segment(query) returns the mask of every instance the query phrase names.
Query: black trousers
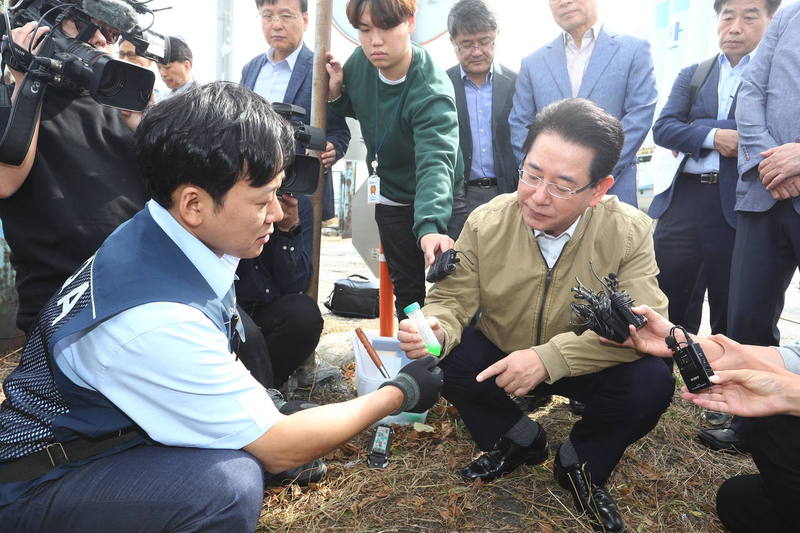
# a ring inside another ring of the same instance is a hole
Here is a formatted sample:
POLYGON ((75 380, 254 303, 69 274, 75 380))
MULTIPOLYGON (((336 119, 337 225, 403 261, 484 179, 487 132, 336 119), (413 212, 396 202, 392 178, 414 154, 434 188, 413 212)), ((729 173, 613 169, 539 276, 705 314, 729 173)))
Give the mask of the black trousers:
POLYGON ((323 320, 317 304, 309 297, 304 294, 289 294, 281 297, 268 304, 254 303, 241 303, 240 308, 241 316, 245 330, 246 342, 242 343, 236 352, 243 363, 259 382, 267 388, 276 388, 282 386, 288 378, 314 351, 318 343, 323 326, 323 320))
POLYGON ((749 420, 749 441, 754 461, 760 474, 736 476, 724 482, 717 494, 717 513, 726 528, 733 533, 784 533, 800 531, 800 522, 794 507, 800 499, 800 418, 789 416, 775 416, 749 420))
POLYGON ((727 222, 722 211, 719 184, 704 184, 695 179, 681 175, 677 179, 672 201, 669 207, 658 220, 654 234, 654 247, 660 272, 658 276, 659 286, 669 299, 669 317, 672 322, 682 325, 691 332, 696 333, 700 325, 703 298, 706 288, 709 296, 710 322, 712 333, 726 333, 731 263, 734 245, 735 231, 727 222))
POLYGON ((785 293, 790 283, 795 270, 800 264, 800 215, 795 211, 791 200, 784 200, 776 203, 769 211, 762 213, 738 212, 735 243, 731 273, 728 319, 728 336, 741 343, 767 346, 780 344, 780 335, 777 324, 784 306, 785 293))
MULTIPOLYGON (((646 356, 636 361, 617 365, 592 374, 563 378, 551 385, 543 383, 530 392, 537 394, 556 394, 587 403, 584 415, 573 427, 570 436, 581 462, 585 462, 594 482, 604 484, 628 446, 648 433, 655 425, 670 403, 674 389, 674 379, 666 365, 656 357, 646 356)), ((524 414, 493 379, 479 383, 474 380, 477 374, 506 355, 477 329, 468 327, 463 331, 461 343, 440 363, 444 376, 442 395, 455 405, 467 427, 481 450, 489 450, 524 414)))
POLYGON ((426 292, 425 283, 425 259, 413 232, 414 214, 413 206, 393 206, 378 204, 375 208, 375 218, 378 228, 381 242, 394 289, 396 314, 400 320, 406 317, 402 310, 412 303, 416 302, 423 306, 426 292))

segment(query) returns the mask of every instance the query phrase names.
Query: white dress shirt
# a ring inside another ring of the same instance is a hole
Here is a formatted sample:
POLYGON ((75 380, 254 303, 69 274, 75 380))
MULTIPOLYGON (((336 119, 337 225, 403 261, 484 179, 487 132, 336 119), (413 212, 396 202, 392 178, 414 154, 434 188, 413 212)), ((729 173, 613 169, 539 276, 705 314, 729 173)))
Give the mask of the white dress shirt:
POLYGON ((583 35, 580 48, 579 49, 570 33, 564 32, 564 38, 567 68, 570 80, 573 98, 578 96, 582 80, 587 68, 598 36, 602 26, 602 22, 598 21, 583 35))
POLYGON ((564 247, 571 238, 580 221, 581 217, 579 216, 572 225, 559 236, 552 236, 540 230, 534 230, 534 235, 537 241, 540 250, 549 268, 552 269, 560 256, 564 247))
POLYGON ((284 102, 285 97, 292 73, 302 46, 302 44, 283 60, 276 63, 273 58, 275 50, 271 48, 267 53, 267 60, 262 67, 256 80, 254 87, 254 91, 266 99, 270 102, 284 102))

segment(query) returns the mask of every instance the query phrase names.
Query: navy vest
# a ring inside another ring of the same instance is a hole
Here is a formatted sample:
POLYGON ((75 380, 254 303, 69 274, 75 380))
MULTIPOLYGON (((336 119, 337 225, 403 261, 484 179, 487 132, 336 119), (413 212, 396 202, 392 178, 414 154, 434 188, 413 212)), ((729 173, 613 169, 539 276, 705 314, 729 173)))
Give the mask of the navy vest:
POLYGON ((231 340, 231 309, 215 293, 202 275, 166 233, 159 227, 145 208, 109 236, 94 256, 73 274, 40 312, 23 351, 19 366, 8 376, 3 385, 6 399, 0 407, 0 461, 10 461, 41 450, 53 441, 64 442, 81 437, 99 438, 134 426, 134 422, 99 393, 78 386, 63 375, 53 361, 53 347, 62 339, 88 329, 121 312, 139 305, 156 302, 172 302, 190 305, 200 310, 231 340))

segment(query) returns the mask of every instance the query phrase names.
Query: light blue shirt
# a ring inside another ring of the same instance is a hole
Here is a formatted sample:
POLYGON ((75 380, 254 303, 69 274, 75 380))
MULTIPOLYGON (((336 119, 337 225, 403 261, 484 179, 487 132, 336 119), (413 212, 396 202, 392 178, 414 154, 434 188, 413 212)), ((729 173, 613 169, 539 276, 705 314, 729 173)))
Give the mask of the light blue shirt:
POLYGON ((482 178, 496 178, 493 156, 492 118, 493 68, 488 72, 485 82, 479 87, 472 81, 461 66, 461 75, 464 85, 472 139, 472 157, 469 180, 476 180, 482 178))
POLYGON ((540 250, 549 268, 552 269, 560 256, 564 247, 571 238, 575 231, 581 218, 580 215, 565 232, 558 236, 553 236, 539 230, 534 230, 534 235, 537 241, 540 250))
MULTIPOLYGON (((742 79, 742 74, 746 66, 755 54, 755 51, 743 57, 734 68, 724 54, 719 54, 718 58, 719 66, 718 98, 718 109, 717 120, 727 120, 742 79)), ((719 128, 713 128, 708 134, 703 143, 702 147, 712 151, 698 160, 687 158, 683 168, 683 172, 698 174, 709 172, 719 172, 720 156, 718 151, 714 149, 714 137, 719 128)))
MULTIPOLYGON (((264 389, 229 349, 228 338, 199 310, 188 305, 169 302, 155 302, 131 308, 103 322, 90 331, 77 333, 60 341, 54 348, 54 359, 60 370, 77 385, 99 392, 124 412, 154 440, 168 446, 226 449, 239 449, 253 442, 270 428, 280 415, 264 389)), ((238 260, 230 256, 219 257, 186 230, 163 208, 151 199, 146 206, 155 221, 190 260, 219 297, 224 296, 232 285, 238 260)))
POLYGON ((256 80, 254 87, 254 91, 266 99, 270 102, 284 102, 285 97, 292 73, 301 49, 301 45, 282 61, 276 63, 273 58, 275 50, 271 48, 267 53, 267 60, 262 67, 256 80))

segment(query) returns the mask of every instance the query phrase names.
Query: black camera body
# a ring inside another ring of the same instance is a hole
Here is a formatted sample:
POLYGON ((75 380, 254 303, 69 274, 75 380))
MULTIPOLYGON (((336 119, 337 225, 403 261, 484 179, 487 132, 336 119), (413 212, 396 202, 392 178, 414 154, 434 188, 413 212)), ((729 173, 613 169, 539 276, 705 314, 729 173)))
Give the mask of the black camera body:
MULTIPOLYGON (((300 154, 295 154, 293 163, 284 170, 284 178, 280 193, 304 194, 309 195, 315 192, 318 184, 320 169, 320 160, 316 157, 300 154)), ((306 110, 302 107, 286 103, 272 102, 272 109, 292 125, 294 139, 301 147, 313 150, 322 151, 326 150, 326 134, 325 130, 307 125, 300 119, 306 115, 306 110)))
POLYGON ((31 144, 37 121, 48 87, 52 86, 79 94, 88 93, 100 104, 132 111, 143 111, 150 102, 155 76, 152 71, 114 58, 88 44, 98 30, 111 41, 120 37, 133 43, 138 54, 162 63, 166 62, 170 52, 168 40, 148 28, 142 29, 138 23, 140 15, 154 14, 146 5, 148 0, 20 0, 0 14, 3 63, 16 71, 26 73, 19 86, 17 99, 13 104, 5 95, 10 94, 11 87, 6 85, 0 93, 0 116, 4 119, 5 127, 0 144, 0 162, 16 166, 21 164, 31 144), (13 42, 11 30, 34 21, 51 29, 42 37, 35 54, 30 50, 13 42), (64 32, 63 21, 71 21, 78 34, 74 37, 64 32))
POLYGON ((3 59, 11 68, 32 75, 36 80, 57 87, 80 91, 85 90, 100 104, 133 111, 142 111, 148 105, 156 77, 152 71, 114 58, 87 43, 99 28, 96 23, 99 17, 103 24, 114 27, 123 38, 133 43, 140 55, 164 63, 168 56, 168 40, 156 33, 138 26, 137 15, 151 12, 136 0, 82 0, 78 2, 65 2, 53 0, 23 0, 7 12, 7 18, 3 18, 3 59), (38 21, 51 27, 51 31, 45 36, 36 55, 10 41, 10 29, 20 27, 31 21, 38 21), (66 19, 74 21, 80 33, 74 37, 65 34, 60 25, 66 19))
POLYGON ((623 290, 619 290, 619 282, 616 273, 612 272, 601 280, 603 291, 595 292, 588 288, 576 277, 578 285, 572 289, 576 299, 585 301, 586 303, 572 302, 571 307, 572 314, 570 321, 574 331, 579 335, 588 329, 593 331, 602 337, 621 343, 629 337, 629 324, 638 329, 647 324, 645 318, 632 312, 633 299, 623 290))
POLYGON ((425 280, 430 283, 435 283, 443 279, 454 272, 456 268, 456 264, 460 262, 456 250, 451 248, 439 254, 429 269, 425 280))
POLYGON ((687 388, 691 392, 696 392, 712 385, 710 378, 714 373, 700 345, 692 341, 683 327, 675 326, 665 340, 668 347, 673 353, 673 359, 678 367, 680 373, 687 388), (686 340, 680 344, 674 336, 675 329, 681 330, 686 340))

